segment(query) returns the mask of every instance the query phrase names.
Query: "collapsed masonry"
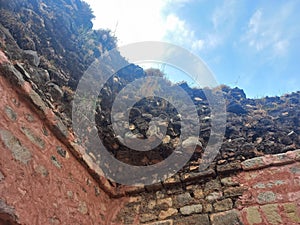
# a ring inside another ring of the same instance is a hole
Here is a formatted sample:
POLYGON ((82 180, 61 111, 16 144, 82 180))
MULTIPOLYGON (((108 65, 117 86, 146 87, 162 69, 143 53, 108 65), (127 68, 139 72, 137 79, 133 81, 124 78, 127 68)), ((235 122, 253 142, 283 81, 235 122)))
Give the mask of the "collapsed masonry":
POLYGON ((1 127, 0 131, 1 141, 0 176, 0 220, 2 224, 154 224, 210 224, 214 225, 223 224, 299 224, 300 220, 299 206, 300 202, 300 150, 289 151, 279 154, 256 157, 244 161, 218 162, 213 164, 205 172, 198 172, 197 167, 191 160, 188 171, 176 175, 160 183, 148 186, 132 187, 114 184, 98 174, 98 167, 91 161, 84 148, 76 143, 74 136, 61 120, 45 103, 42 99, 32 88, 30 81, 25 81, 23 76, 1 51, 0 79, 2 100, 1 105, 1 127))
MULTIPOLYGON (((287 224, 291 225, 300 223, 300 164, 300 120, 300 92, 289 94, 279 97, 256 99, 248 99, 241 89, 222 86, 214 91, 221 91, 226 99, 227 109, 227 125, 223 144, 217 157, 207 170, 199 172, 200 159, 210 135, 211 115, 206 97, 201 89, 193 89, 184 83, 179 86, 187 92, 197 109, 201 128, 197 148, 191 159, 178 173, 163 182, 146 186, 131 187, 113 183, 103 176, 93 157, 84 145, 79 143, 72 131, 70 104, 75 86, 87 67, 95 58, 113 48, 115 44, 108 31, 93 31, 91 27, 91 15, 86 5, 79 0, 27 1, 1 1, 0 19, 0 91, 2 96, 0 130, 0 224, 150 224, 154 225, 205 224, 243 224, 247 225, 278 224, 287 224)), ((150 130, 149 123, 153 117, 169 118, 166 137, 162 145, 153 151, 138 153, 122 145, 114 135, 111 125, 111 104, 120 90, 135 79, 148 76, 139 66, 129 65, 110 79, 99 95, 99 103, 96 110, 97 126, 100 138, 116 159, 132 165, 151 165, 166 159, 179 142, 180 130, 180 117, 172 105, 159 98, 149 98, 137 103, 131 112, 130 131, 144 139, 150 130)))

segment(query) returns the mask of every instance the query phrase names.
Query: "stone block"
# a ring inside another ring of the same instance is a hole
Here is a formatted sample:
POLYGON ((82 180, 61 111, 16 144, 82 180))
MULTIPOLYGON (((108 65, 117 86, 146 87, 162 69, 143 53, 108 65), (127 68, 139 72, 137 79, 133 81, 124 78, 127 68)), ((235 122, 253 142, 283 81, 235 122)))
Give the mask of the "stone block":
POLYGON ((209 169, 204 171, 199 172, 195 172, 184 174, 182 175, 181 179, 184 181, 191 181, 198 180, 204 178, 215 176, 215 171, 213 169, 209 169))
POLYGON ((219 213, 212 214, 210 217, 211 223, 213 225, 240 225, 241 223, 240 219, 240 215, 238 211, 236 210, 232 210, 228 211, 219 213))
POLYGON ((221 174, 223 173, 227 173, 231 172, 238 171, 241 169, 241 163, 239 162, 230 162, 232 163, 228 163, 223 165, 217 165, 217 172, 221 174))
POLYGON ((174 221, 174 225, 210 225, 209 218, 207 214, 196 214, 194 215, 177 219, 174 221))
POLYGON ((181 194, 174 197, 173 201, 175 206, 177 207, 181 207, 187 205, 188 205, 194 202, 194 199, 191 197, 190 193, 186 192, 186 193, 181 194))
POLYGON ((287 204, 283 204, 284 211, 288 218, 293 222, 300 224, 300 215, 299 208, 296 203, 285 203, 287 204))
POLYGON ((294 159, 291 157, 289 157, 289 154, 283 153, 279 154, 277 154, 272 156, 273 159, 272 164, 273 165, 282 165, 289 164, 294 162, 294 159))
POLYGON ((267 192, 262 192, 258 194, 257 198, 257 202, 260 204, 270 203, 275 201, 277 198, 275 193, 271 191, 265 191, 267 192))
POLYGON ((224 211, 232 209, 233 205, 233 203, 231 199, 229 198, 225 199, 224 199, 220 201, 218 201, 215 203, 213 205, 216 212, 224 211))
POLYGON ((27 164, 31 159, 32 158, 31 153, 28 149, 23 146, 22 145, 18 138, 17 138, 9 131, 4 130, 0 130, 0 135, 1 139, 6 147, 6 148, 10 150, 14 158, 24 164, 27 164))
POLYGON ((278 206, 277 204, 271 204, 267 205, 261 206, 261 208, 268 222, 273 225, 283 225, 281 217, 279 213, 278 206))
POLYGON ((173 220, 163 220, 165 221, 161 221, 150 223, 144 224, 147 225, 173 225, 173 223, 174 225, 173 220))
POLYGON ((181 208, 180 209, 180 213, 183 215, 189 215, 193 214, 200 213, 202 212, 202 208, 203 209, 201 204, 195 204, 197 205, 193 205, 185 206, 181 208))
POLYGON ((251 206, 253 207, 248 207, 246 210, 245 208, 246 212, 246 217, 249 224, 249 225, 253 225, 262 223, 262 220, 261 215, 260 215, 258 206, 251 206))
POLYGON ((213 179, 215 180, 212 180, 206 183, 205 186, 204 191, 206 192, 217 191, 221 189, 221 184, 219 180, 217 179, 213 179))
POLYGON ((224 190, 224 196, 227 197, 233 197, 242 196, 243 194, 246 190, 246 188, 244 187, 230 187, 224 190))
POLYGON ((242 162, 241 165, 243 169, 247 171, 248 170, 254 170, 266 167, 271 164, 269 163, 271 162, 265 162, 263 157, 258 157, 250 159, 249 159, 242 162))
POLYGON ((205 199, 210 202, 220 199, 223 195, 223 193, 221 192, 214 192, 210 193, 209 195, 207 195, 205 199))
POLYGON ((162 210, 159 215, 159 219, 162 220, 166 219, 177 214, 178 212, 178 210, 174 208, 170 208, 167 210, 162 210))
POLYGON ((221 179, 221 183, 225 186, 235 186, 239 185, 239 182, 232 179, 234 178, 231 177, 226 177, 221 179))
POLYGON ((41 149, 44 149, 45 148, 45 144, 44 140, 37 135, 35 134, 34 133, 30 128, 26 127, 21 127, 21 130, 30 141, 41 149))
POLYGON ((10 107, 9 106, 5 106, 5 110, 4 108, 5 113, 7 116, 11 121, 16 121, 17 117, 17 113, 10 107))
POLYGON ((198 189, 193 192, 194 193, 194 197, 197 199, 200 199, 204 198, 204 193, 202 189, 198 189))

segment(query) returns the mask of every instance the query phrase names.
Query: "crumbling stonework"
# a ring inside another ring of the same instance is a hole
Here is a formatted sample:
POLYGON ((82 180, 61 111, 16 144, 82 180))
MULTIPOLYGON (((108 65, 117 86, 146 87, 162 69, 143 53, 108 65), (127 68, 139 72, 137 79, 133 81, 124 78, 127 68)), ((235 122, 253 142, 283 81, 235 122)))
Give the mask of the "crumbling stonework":
MULTIPOLYGON (((0 95, 0 224, 9 225, 24 224, 96 224, 111 225, 134 224, 159 225, 295 225, 300 224, 300 149, 300 91, 279 97, 267 97, 260 99, 248 99, 242 89, 220 86, 219 89, 225 96, 227 108, 227 125, 224 142, 216 159, 206 171, 198 171, 202 152, 209 138, 211 116, 207 101, 202 89, 192 89, 185 83, 180 84, 181 88, 186 91, 196 105, 200 123, 200 137, 189 137, 198 142, 196 152, 183 169, 167 180, 150 186, 141 186, 131 187, 113 183, 102 176, 102 171, 94 162, 72 132, 70 115, 71 109, 70 104, 78 81, 91 62, 115 46, 115 40, 108 31, 92 30, 92 14, 86 4, 79 0, 27 1, 12 0, 6 1, 0 0, 0 95)), ((147 103, 164 106, 163 111, 167 108, 171 117, 167 135, 163 140, 163 145, 155 152, 135 155, 117 142, 111 129, 110 112, 110 105, 118 91, 136 78, 145 77, 146 73, 138 66, 131 64, 109 80, 100 94, 101 100, 100 104, 101 108, 96 114, 100 133, 105 144, 118 160, 134 165, 146 165, 159 162, 166 158, 179 143, 180 129, 180 117, 164 100, 150 99, 138 103, 132 112, 130 131, 146 135, 149 127, 149 120, 154 116, 160 116, 161 112, 155 112, 155 108, 147 109, 147 103)))
POLYGON ((212 164, 207 170, 200 172, 192 168, 189 172, 179 173, 163 182, 149 186, 130 187, 113 184, 101 176, 101 172, 85 153, 84 148, 77 144, 73 134, 61 121, 59 117, 49 108, 32 88, 30 83, 24 80, 22 75, 9 62, 1 52, 0 92, 2 97, 1 106, 0 134, 1 142, 0 173, 0 222, 8 224, 135 224, 162 225, 198 224, 216 225, 243 224, 247 225, 280 224, 297 225, 300 220, 300 150, 291 151, 275 155, 266 155, 242 161, 234 161, 224 164, 212 164))
POLYGON ((114 215, 122 205, 122 200, 112 200, 109 196, 99 185, 84 166, 74 157, 74 151, 70 151, 70 145, 75 145, 74 139, 68 130, 58 123, 58 119, 53 113, 41 100, 30 87, 29 83, 23 80, 21 75, 16 71, 7 69, 6 71, 15 72, 10 74, 3 74, 3 67, 12 68, 9 63, 4 65, 6 59, 2 56, 0 60, 1 65, 0 88, 1 101, 0 142, 0 224, 109 224, 114 215))

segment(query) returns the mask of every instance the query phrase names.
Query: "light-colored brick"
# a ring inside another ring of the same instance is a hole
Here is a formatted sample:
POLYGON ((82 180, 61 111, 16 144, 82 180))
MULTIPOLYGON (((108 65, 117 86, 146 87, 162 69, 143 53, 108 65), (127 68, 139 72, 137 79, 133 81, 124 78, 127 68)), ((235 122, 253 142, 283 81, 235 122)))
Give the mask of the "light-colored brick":
POLYGON ((252 207, 248 207, 246 210, 247 217, 246 217, 249 224, 252 225, 259 223, 262 223, 262 219, 260 215, 258 206, 254 206, 252 207))
POLYGON ((263 157, 258 157, 250 159, 244 161, 244 162, 241 163, 243 169, 246 170, 253 170, 263 168, 269 165, 271 163, 267 163, 265 162, 263 157))
POLYGON ((180 208, 180 213, 184 215, 190 215, 196 213, 201 213, 203 208, 202 209, 202 205, 200 204, 196 204, 198 205, 183 206, 185 207, 180 208))
POLYGON ((293 222, 298 223, 300 224, 300 215, 299 211, 298 207, 299 208, 296 203, 288 203, 283 205, 284 209, 284 211, 289 219, 293 222))
POLYGON ((233 205, 233 203, 231 199, 229 198, 225 199, 224 199, 220 201, 218 201, 213 205, 216 212, 224 211, 232 209, 233 205))
POLYGON ((166 210, 162 210, 159 215, 159 219, 162 220, 166 219, 177 214, 178 212, 178 210, 173 208, 169 208, 169 209, 165 211, 166 210))
POLYGON ((259 204, 270 203, 275 201, 276 199, 277 198, 275 193, 271 191, 265 191, 267 192, 262 192, 258 194, 257 201, 259 204))
POLYGON ((212 214, 210 217, 212 225, 228 225, 226 224, 230 225, 241 224, 240 219, 240 215, 238 211, 236 210, 232 210, 228 211, 219 213, 212 214))
POLYGON ((264 214, 265 215, 268 222, 273 225, 282 225, 282 221, 281 217, 279 213, 278 206, 277 204, 271 204, 267 205, 261 206, 261 208, 264 214))
POLYGON ((163 220, 165 221, 160 221, 151 223, 143 224, 146 225, 173 225, 173 223, 174 225, 173 220, 163 220))
POLYGON ((202 189, 198 189, 194 191, 194 196, 197 200, 198 199, 204 198, 204 194, 202 189))

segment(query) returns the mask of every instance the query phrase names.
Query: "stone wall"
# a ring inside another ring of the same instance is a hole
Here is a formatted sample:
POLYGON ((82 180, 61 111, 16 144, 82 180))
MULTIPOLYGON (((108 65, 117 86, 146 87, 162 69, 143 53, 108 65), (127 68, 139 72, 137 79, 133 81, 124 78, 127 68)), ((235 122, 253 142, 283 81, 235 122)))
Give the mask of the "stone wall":
POLYGON ((213 169, 200 173, 191 173, 190 177, 183 177, 179 180, 171 179, 159 185, 144 187, 146 189, 140 194, 132 195, 129 201, 119 213, 117 218, 119 223, 128 224, 171 225, 233 225, 237 224, 252 225, 273 225, 278 224, 295 225, 300 223, 300 150, 298 150, 276 155, 268 155, 247 160, 241 163, 233 163, 222 167, 218 166, 213 169))
POLYGON ((108 225, 135 224, 162 225, 232 225, 236 224, 253 225, 273 225, 278 224, 295 225, 300 223, 300 150, 291 151, 275 155, 267 155, 246 160, 242 162, 234 161, 224 164, 212 164, 206 171, 198 172, 198 166, 189 166, 189 170, 184 173, 179 173, 163 182, 149 186, 131 187, 121 186, 110 182, 101 176, 101 171, 90 161, 83 148, 78 145, 71 131, 63 125, 59 116, 34 90, 34 85, 30 80, 26 80, 26 75, 19 72, 14 65, 7 60, 4 54, 0 50, 0 93, 2 97, 0 112, 0 224, 104 224, 108 225))
POLYGON ((1 97, 0 118, 0 224, 109 224, 115 214, 122 205, 122 200, 112 200, 106 189, 100 186, 90 169, 84 164, 80 163, 85 155, 79 153, 83 151, 76 144, 73 136, 54 113, 42 100, 32 88, 29 82, 25 81, 22 76, 7 59, 0 50, 0 93, 1 97))

